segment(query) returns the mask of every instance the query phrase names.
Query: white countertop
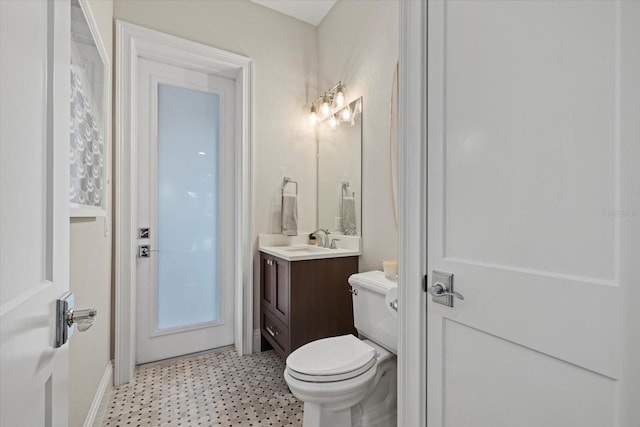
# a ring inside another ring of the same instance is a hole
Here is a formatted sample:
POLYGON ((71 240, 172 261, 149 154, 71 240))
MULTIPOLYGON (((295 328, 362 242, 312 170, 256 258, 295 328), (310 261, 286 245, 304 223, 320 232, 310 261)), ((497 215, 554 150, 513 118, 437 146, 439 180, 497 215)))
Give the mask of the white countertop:
POLYGON ((263 234, 259 235, 259 250, 268 254, 290 261, 321 259, 341 257, 357 256, 361 255, 360 242, 360 236, 346 236, 335 234, 330 234, 330 238, 340 239, 336 242, 338 247, 337 249, 332 249, 306 244, 308 233, 301 233, 297 236, 290 237, 281 235, 269 235, 263 234))
POLYGON ((270 254, 289 261, 309 260, 341 257, 358 256, 362 253, 359 251, 341 248, 335 249, 331 249, 320 247, 313 245, 296 245, 292 246, 273 246, 261 247, 260 251, 270 254))

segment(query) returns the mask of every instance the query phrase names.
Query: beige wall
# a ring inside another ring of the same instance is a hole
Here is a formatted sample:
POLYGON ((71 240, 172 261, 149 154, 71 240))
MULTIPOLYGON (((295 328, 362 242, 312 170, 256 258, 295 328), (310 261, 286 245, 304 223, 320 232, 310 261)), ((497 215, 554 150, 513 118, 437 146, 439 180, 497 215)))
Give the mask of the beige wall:
MULTIPOLYGON (((69 353, 70 361, 69 381, 70 393, 69 405, 70 427, 77 427, 83 425, 103 374, 110 360, 111 292, 111 234, 105 236, 105 218, 89 218, 85 219, 72 219, 70 227, 70 290, 75 294, 75 304, 78 309, 93 308, 98 309, 98 317, 93 327, 84 333, 76 332, 70 341, 69 353)), ((112 34, 113 0, 88 0, 99 29, 100 34, 110 58, 112 58, 112 34)), ((111 159, 111 145, 109 140, 107 147, 111 159)))
MULTIPOLYGON (((306 105, 316 96, 317 64, 315 27, 246 0, 222 1, 174 0, 117 0, 115 4, 115 18, 247 56, 254 60, 253 75, 253 172, 254 176, 253 225, 256 238, 258 233, 279 232, 280 188, 283 177, 288 176, 299 182, 299 231, 312 230, 316 223, 316 207, 315 198, 316 184, 315 139, 313 131, 306 117, 306 105)), ((256 260, 254 279, 254 325, 259 326, 259 306, 258 265, 256 260)))
POLYGON ((363 95, 363 183, 363 210, 362 231, 363 253, 360 263, 360 271, 382 270, 382 260, 397 259, 397 227, 395 222, 392 201, 389 153, 389 122, 391 89, 395 65, 398 58, 399 4, 398 0, 363 0, 359 1, 339 0, 318 27, 318 88, 324 91, 340 79, 346 84, 348 102, 363 95))

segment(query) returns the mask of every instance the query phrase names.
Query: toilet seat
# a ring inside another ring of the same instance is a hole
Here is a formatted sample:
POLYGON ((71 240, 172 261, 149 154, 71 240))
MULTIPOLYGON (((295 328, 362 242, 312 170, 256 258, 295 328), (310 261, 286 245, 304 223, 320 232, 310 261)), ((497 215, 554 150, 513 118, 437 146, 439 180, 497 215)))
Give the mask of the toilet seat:
POLYGON ((326 338, 309 343, 299 348, 290 354, 286 361, 288 374, 301 381, 322 383, 346 380, 359 376, 373 367, 376 363, 377 349, 352 335, 345 335, 336 337, 326 338))

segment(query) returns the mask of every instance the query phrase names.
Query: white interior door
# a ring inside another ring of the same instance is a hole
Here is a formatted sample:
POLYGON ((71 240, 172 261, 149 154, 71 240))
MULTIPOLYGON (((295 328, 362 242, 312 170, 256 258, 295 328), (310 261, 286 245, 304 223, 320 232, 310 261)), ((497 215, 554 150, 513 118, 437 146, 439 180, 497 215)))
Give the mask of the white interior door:
POLYGON ((0 292, 0 426, 68 426, 68 344, 55 349, 56 300, 68 290, 69 251, 69 77, 70 10, 69 1, 20 1, 2 0, 0 4, 0 292))
POLYGON ((639 2, 613 1, 478 1, 429 1, 428 32, 428 286, 432 283, 434 269, 453 274, 454 290, 464 295, 464 300, 453 298, 454 308, 428 301, 427 415, 429 427, 570 427, 638 426, 640 419, 630 416, 640 367, 627 359, 637 344, 639 301, 637 285, 640 221, 639 129, 640 11, 639 2))
POLYGON ((137 189, 138 228, 149 228, 149 235, 138 239, 138 245, 150 247, 149 257, 139 257, 137 265, 137 364, 234 344, 234 308, 233 257, 235 252, 233 211, 234 135, 234 81, 202 72, 140 58, 138 74, 138 184, 137 189))

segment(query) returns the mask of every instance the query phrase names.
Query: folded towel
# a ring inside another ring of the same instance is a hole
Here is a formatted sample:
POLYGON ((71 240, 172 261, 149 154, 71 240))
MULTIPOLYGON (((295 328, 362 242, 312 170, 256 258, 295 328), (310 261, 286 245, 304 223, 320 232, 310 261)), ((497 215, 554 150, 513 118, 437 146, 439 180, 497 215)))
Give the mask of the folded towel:
POLYGON ((298 234, 297 231, 298 226, 297 221, 298 221, 297 202, 297 195, 289 194, 282 194, 282 220, 281 224, 282 234, 289 236, 295 236, 298 234))
POLYGON ((342 202, 342 227, 344 235, 356 235, 357 233, 356 212, 355 197, 343 197, 342 202))

